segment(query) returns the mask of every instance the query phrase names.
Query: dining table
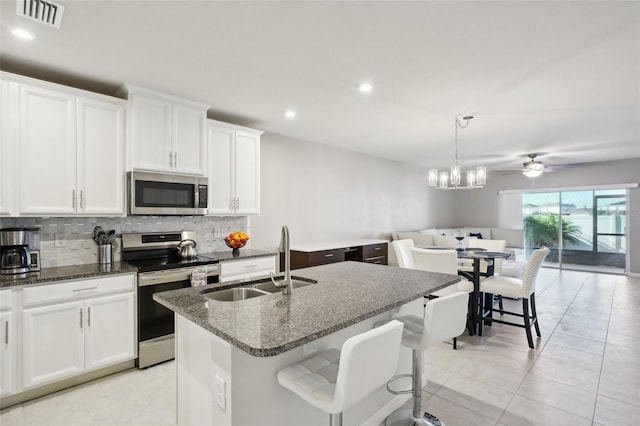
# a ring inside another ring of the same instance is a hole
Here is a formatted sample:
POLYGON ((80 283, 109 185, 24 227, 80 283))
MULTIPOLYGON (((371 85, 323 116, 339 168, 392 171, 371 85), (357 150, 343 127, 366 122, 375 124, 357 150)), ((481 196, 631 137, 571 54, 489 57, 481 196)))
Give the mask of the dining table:
MULTIPOLYGON (((469 269, 462 267, 458 269, 458 274, 473 283, 473 291, 470 295, 469 304, 469 310, 467 320, 467 327, 469 334, 482 336, 483 330, 483 325, 485 318, 490 325, 490 314, 491 310, 485 310, 486 305, 494 302, 485 299, 480 290, 480 283, 481 279, 493 276, 495 271, 495 259, 505 259, 511 256, 511 253, 505 252, 489 251, 483 248, 467 247, 463 249, 456 249, 458 259, 467 259, 472 260, 473 265, 469 269), (480 268, 483 260, 486 264, 486 269, 480 268)), ((453 250, 453 247, 432 246, 420 248, 442 250, 453 250)))
POLYGON ((458 274, 464 277, 473 283, 473 291, 470 296, 469 312, 467 326, 469 334, 482 336, 485 316, 485 305, 494 301, 485 299, 480 290, 480 282, 482 278, 487 278, 494 275, 495 259, 507 259, 511 254, 506 252, 489 251, 479 248, 467 248, 464 250, 457 250, 457 255, 458 259, 469 259, 473 261, 473 265, 471 270, 463 269, 458 269, 458 274), (481 262, 484 260, 486 264, 486 269, 482 271, 481 262))

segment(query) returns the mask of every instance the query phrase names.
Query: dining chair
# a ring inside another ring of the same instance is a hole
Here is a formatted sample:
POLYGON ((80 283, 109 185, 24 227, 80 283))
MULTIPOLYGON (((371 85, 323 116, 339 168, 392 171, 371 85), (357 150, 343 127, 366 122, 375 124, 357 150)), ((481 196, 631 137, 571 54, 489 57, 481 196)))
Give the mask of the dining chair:
MULTIPOLYGON (((473 248, 478 248, 493 252, 504 252, 506 245, 506 240, 477 239, 473 243, 473 248)), ((500 274, 502 271, 503 259, 494 259, 494 274, 500 274)), ((487 263, 483 260, 480 264, 481 272, 486 272, 487 268, 487 263)), ((472 262, 466 262, 462 263, 463 267, 469 270, 473 269, 472 268, 472 262)), ((461 259, 459 260, 463 261, 466 259, 461 259)))
MULTIPOLYGON (((413 259, 416 269, 433 272, 444 273, 454 275, 458 274, 457 250, 450 250, 430 249, 414 248, 411 251, 413 259)), ((432 298, 438 298, 459 292, 464 292, 468 294, 467 312, 471 312, 474 310, 472 293, 474 289, 473 283, 462 276, 460 281, 455 285, 451 285, 443 289, 431 293, 432 298)), ((453 337, 453 348, 457 350, 457 337, 453 337)))
MULTIPOLYGON (((427 249, 412 247, 410 251, 412 255, 415 268, 421 270, 449 274, 454 275, 458 275, 458 263, 457 252, 455 249, 449 250, 431 249, 427 249)), ((461 291, 469 293, 473 291, 473 283, 462 276, 461 281, 455 286, 449 286, 444 289, 431 293, 438 297, 461 291)))
POLYGON ((392 249, 397 261, 399 267, 402 268, 415 269, 415 265, 411 251, 412 248, 415 247, 413 239, 402 239, 400 240, 395 240, 390 243, 392 249))
MULTIPOLYGON (((535 301, 535 285, 537 276, 542 263, 550 251, 548 247, 541 247, 533 251, 526 265, 522 279, 497 275, 488 278, 480 282, 480 291, 486 294, 522 299, 522 313, 506 311, 503 309, 498 310, 501 315, 507 314, 523 318, 523 324, 493 318, 493 304, 489 304, 487 313, 489 317, 488 321, 525 328, 529 347, 535 349, 531 331, 531 324, 535 327, 537 336, 541 337, 537 315, 535 301), (531 308, 531 314, 529 311, 529 304, 531 308)), ((484 318, 485 312, 482 313, 484 318)))

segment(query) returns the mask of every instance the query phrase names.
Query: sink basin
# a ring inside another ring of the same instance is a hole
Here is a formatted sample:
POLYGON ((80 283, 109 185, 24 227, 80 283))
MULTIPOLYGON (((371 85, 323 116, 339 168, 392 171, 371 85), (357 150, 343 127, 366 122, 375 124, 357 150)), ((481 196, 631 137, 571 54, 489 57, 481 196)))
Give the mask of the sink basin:
MULTIPOLYGON (((283 289, 275 286, 271 280, 254 285, 254 288, 271 293, 279 292, 283 289)), ((292 276, 292 285, 294 289, 318 283, 316 282, 318 281, 300 277, 292 276)), ((276 281, 282 281, 285 277, 275 277, 276 281)))
POLYGON ((236 301, 243 300, 268 294, 271 293, 254 288, 239 287, 241 288, 234 288, 223 290, 208 292, 200 293, 205 297, 215 300, 220 301, 236 301))

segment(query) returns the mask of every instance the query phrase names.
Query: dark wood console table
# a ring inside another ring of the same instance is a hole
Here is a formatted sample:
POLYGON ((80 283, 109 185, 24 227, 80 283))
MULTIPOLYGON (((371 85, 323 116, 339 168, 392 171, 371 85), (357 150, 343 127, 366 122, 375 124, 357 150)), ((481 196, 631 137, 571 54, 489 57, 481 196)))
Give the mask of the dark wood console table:
MULTIPOLYGON (((387 265, 388 259, 388 241, 375 239, 359 239, 334 242, 298 244, 291 245, 291 270, 314 266, 345 261, 355 261, 378 264, 387 265)), ((280 269, 284 270, 284 258, 282 254, 280 256, 280 269)))

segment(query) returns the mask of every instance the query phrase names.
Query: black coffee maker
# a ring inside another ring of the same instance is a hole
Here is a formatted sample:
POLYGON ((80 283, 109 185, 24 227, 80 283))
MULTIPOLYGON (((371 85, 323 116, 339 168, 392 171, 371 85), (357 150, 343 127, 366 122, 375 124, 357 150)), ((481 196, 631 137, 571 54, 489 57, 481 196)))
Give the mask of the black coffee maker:
POLYGON ((39 259, 36 253, 32 253, 29 247, 30 241, 34 239, 37 229, 27 228, 4 228, 0 230, 0 274, 5 275, 22 274, 39 269, 39 259))

